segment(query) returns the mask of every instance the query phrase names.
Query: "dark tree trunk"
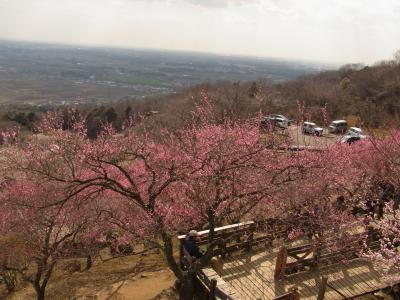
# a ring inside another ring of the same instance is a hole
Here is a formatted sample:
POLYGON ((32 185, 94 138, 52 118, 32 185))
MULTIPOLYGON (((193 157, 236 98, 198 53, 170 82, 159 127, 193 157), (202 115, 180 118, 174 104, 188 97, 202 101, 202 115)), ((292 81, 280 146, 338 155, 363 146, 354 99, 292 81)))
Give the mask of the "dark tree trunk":
MULTIPOLYGON (((183 271, 180 267, 174 256, 173 249, 173 242, 171 236, 170 237, 165 229, 164 231, 164 225, 162 221, 158 220, 159 227, 161 231, 161 235, 163 243, 163 249, 165 257, 171 270, 177 278, 176 288, 179 293, 180 300, 193 300, 195 295, 195 289, 194 282, 197 272, 205 265, 210 262, 213 247, 212 245, 214 237, 214 215, 209 216, 210 229, 208 250, 206 253, 197 263, 192 265, 187 271, 183 271)), ((211 209, 210 212, 211 215, 211 209)))
POLYGON ((37 300, 44 300, 45 298, 45 291, 49 280, 52 274, 56 261, 52 261, 49 265, 48 262, 48 256, 43 259, 38 263, 38 267, 37 272, 35 276, 35 279, 31 282, 36 292, 37 298, 37 300))
POLYGON ((194 296, 194 270, 188 270, 187 272, 183 272, 175 259, 173 252, 173 243, 171 237, 164 231, 161 233, 163 242, 163 251, 169 266, 172 271, 177 278, 176 286, 177 292, 178 290, 180 300, 193 300, 194 296))
POLYGON ((194 298, 195 292, 194 285, 194 281, 195 275, 194 277, 193 273, 188 273, 183 276, 178 282, 177 289, 179 293, 179 299, 182 300, 193 300, 194 298))
POLYGON ((86 262, 86 270, 89 270, 92 266, 93 261, 92 260, 92 256, 89 254, 88 254, 86 262))
POLYGON ((45 290, 43 289, 41 289, 39 293, 37 295, 37 300, 44 300, 45 298, 45 290))
POLYGON ((163 251, 168 264, 171 270, 177 278, 179 280, 183 277, 183 273, 174 257, 173 248, 173 243, 172 239, 163 228, 164 227, 162 222, 158 220, 160 231, 161 229, 161 235, 163 243, 163 251))
POLYGON ((37 295, 36 299, 39 300, 45 300, 45 287, 41 287, 40 284, 38 287, 35 283, 34 287, 36 292, 36 297, 37 295))

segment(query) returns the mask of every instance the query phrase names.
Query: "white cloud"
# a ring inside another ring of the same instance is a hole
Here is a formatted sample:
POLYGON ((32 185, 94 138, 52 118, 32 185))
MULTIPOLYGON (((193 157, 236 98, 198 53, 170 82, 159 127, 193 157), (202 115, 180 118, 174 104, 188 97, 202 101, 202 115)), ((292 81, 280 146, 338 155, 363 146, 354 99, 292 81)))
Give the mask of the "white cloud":
POLYGON ((200 6, 211 8, 224 8, 229 6, 230 5, 242 5, 249 4, 254 2, 258 2, 258 0, 184 0, 190 3, 195 5, 200 6))
POLYGON ((371 62, 389 57, 395 50, 400 48, 400 3, 396 0, 327 0, 323 1, 319 0, 71 0, 67 1, 49 0, 0 0, 0 38, 39 40, 74 43, 97 44, 132 47, 206 51, 222 53, 338 61, 360 61, 371 62))
MULTIPOLYGON (((261 0, 183 0, 181 1, 186 2, 196 6, 204 7, 209 8, 223 8, 227 7, 231 5, 243 5, 250 4, 256 2, 263 1, 261 0)), ((130 0, 133 1, 140 1, 161 2, 174 2, 179 3, 179 1, 175 0, 130 0)))

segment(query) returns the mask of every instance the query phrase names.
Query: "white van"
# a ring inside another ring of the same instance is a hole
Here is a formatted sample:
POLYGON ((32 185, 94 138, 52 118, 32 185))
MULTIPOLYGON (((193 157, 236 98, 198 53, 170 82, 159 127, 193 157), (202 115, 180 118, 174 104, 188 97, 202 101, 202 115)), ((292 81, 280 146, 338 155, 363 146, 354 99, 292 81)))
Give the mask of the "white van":
POLYGON ((347 121, 343 120, 335 120, 329 125, 328 129, 330 133, 342 133, 346 132, 347 128, 347 121))

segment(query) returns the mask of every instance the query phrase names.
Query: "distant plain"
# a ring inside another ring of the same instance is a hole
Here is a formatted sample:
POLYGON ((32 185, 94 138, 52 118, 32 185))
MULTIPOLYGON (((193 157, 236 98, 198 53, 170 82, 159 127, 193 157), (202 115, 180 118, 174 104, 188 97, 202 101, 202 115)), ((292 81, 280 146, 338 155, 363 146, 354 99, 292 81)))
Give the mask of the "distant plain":
POLYGON ((252 81, 260 79, 276 83, 296 78, 302 75, 317 73, 328 67, 323 65, 314 63, 243 57, 239 57, 194 53, 121 49, 109 48, 92 48, 86 47, 0 41, 0 104, 57 105, 69 103, 105 103, 126 98, 140 98, 150 95, 176 92, 183 88, 206 82, 231 81, 252 81))

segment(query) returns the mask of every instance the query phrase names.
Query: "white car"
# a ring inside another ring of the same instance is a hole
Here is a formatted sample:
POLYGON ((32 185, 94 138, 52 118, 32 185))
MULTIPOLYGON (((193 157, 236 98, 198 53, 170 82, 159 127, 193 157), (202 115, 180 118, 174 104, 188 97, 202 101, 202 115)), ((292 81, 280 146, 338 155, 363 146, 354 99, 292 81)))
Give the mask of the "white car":
POLYGON ((273 128, 277 128, 286 129, 288 126, 288 120, 285 118, 279 117, 275 115, 271 115, 271 116, 264 117, 262 121, 261 122, 261 127, 265 129, 269 128, 269 127, 273 128))
POLYGON ((287 128, 288 126, 288 120, 286 118, 278 117, 274 117, 275 123, 276 123, 278 127, 283 128, 287 128))
POLYGON ((346 143, 351 144, 355 142, 360 140, 364 140, 368 139, 368 137, 360 128, 354 127, 350 127, 347 133, 345 134, 341 140, 342 143, 346 143))
POLYGON ((293 121, 293 120, 288 119, 286 116, 278 114, 273 114, 269 115, 270 118, 274 118, 282 120, 282 121, 285 125, 290 126, 293 121))
POLYGON ((322 136, 323 132, 323 128, 317 126, 315 123, 311 122, 304 122, 302 128, 303 133, 306 134, 310 134, 318 136, 322 136))
POLYGON ((344 135, 340 141, 341 143, 345 143, 352 144, 358 141, 363 140, 368 140, 368 136, 364 135, 344 135))
POLYGON ((350 127, 346 135, 364 136, 365 135, 363 131, 359 128, 355 127, 350 127))

